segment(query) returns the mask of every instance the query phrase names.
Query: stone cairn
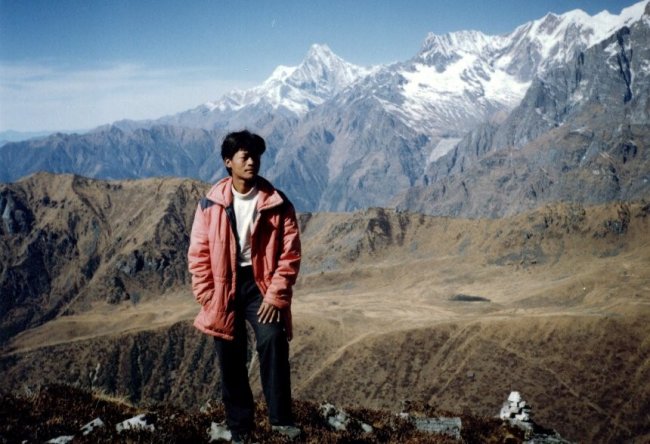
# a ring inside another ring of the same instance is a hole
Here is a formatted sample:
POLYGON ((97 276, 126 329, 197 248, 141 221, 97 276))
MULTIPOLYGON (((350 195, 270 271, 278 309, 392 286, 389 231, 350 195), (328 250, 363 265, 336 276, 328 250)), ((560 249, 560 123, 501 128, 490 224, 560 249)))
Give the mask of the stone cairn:
POLYGON ((509 394, 507 401, 503 405, 500 411, 499 417, 503 420, 516 421, 522 428, 532 430, 534 424, 531 417, 532 412, 530 406, 522 399, 521 395, 518 391, 514 391, 509 394))
POLYGON ((506 421, 524 431, 526 443, 531 444, 574 444, 564 439, 554 430, 545 428, 538 425, 532 420, 532 409, 526 402, 518 391, 512 391, 501 408, 499 416, 503 421, 506 421))

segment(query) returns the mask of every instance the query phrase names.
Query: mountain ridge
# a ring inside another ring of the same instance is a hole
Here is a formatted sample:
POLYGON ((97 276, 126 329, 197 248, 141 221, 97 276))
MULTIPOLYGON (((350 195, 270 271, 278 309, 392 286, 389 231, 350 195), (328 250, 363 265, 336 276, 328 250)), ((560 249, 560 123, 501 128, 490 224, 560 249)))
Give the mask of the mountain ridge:
MULTIPOLYGON (((0 148, 0 180, 9 181, 40 169, 81 174, 101 178, 130 178, 161 175, 176 175, 212 181, 222 175, 217 148, 226 131, 248 127, 266 138, 268 148, 261 173, 295 196, 297 208, 306 211, 353 211, 364 207, 392 205, 398 197, 416 186, 415 194, 429 198, 416 190, 438 179, 447 161, 443 159, 471 130, 504 122, 533 86, 537 90, 534 100, 547 104, 559 103, 553 95, 562 88, 557 73, 573 69, 587 53, 599 52, 605 57, 612 50, 593 42, 621 24, 626 29, 642 27, 647 1, 642 1, 614 15, 602 13, 593 17, 573 11, 562 15, 551 14, 516 28, 511 34, 490 37, 475 31, 461 31, 443 36, 428 35, 419 53, 409 60, 366 70, 344 62, 323 45, 314 45, 300 66, 280 69, 264 85, 223 98, 223 102, 210 102, 187 112, 147 122, 123 121, 84 135, 56 136, 40 141, 7 144, 0 148), (124 133, 119 138, 111 128, 118 128, 124 133), (540 82, 546 82, 550 87, 540 88, 540 82)), ((549 128, 529 118, 530 128, 522 128, 523 133, 548 132, 549 128)), ((575 74, 587 78, 601 69, 591 64, 575 74)), ((625 84, 638 80, 629 70, 620 78, 608 80, 625 84)), ((645 54, 647 42, 636 38, 632 53, 645 54)), ((612 88, 612 84, 591 82, 592 93, 599 94, 601 88, 612 88)), ((588 122, 584 115, 582 124, 597 131, 601 121, 588 122)), ((618 114, 625 105, 612 101, 606 105, 618 114)), ((640 125, 648 125, 641 113, 635 117, 640 125)), ((623 64, 627 53, 618 51, 623 64)), ((515 142, 525 144, 531 140, 521 138, 515 142)), ((498 198, 499 189, 490 190, 498 198)), ((571 96, 580 103, 580 96, 571 96)))

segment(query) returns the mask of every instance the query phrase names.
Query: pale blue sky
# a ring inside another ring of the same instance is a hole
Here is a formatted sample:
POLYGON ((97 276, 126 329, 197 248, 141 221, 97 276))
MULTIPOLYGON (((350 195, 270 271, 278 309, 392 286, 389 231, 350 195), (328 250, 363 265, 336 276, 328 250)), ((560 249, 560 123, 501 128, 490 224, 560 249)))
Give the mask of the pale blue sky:
POLYGON ((186 1, 148 0, 132 1, 114 0, 0 0, 0 130, 80 130, 126 118, 154 118, 188 109, 217 98, 233 88, 247 88, 258 84, 268 77, 277 65, 297 65, 313 43, 323 43, 347 61, 366 66, 405 60, 416 54, 428 32, 443 33, 474 28, 488 34, 503 34, 528 21, 540 18, 549 12, 562 13, 579 8, 592 15, 605 9, 615 14, 636 2, 613 0, 461 0, 439 1, 409 0, 389 1, 349 0, 307 1, 242 1, 210 0, 186 1))

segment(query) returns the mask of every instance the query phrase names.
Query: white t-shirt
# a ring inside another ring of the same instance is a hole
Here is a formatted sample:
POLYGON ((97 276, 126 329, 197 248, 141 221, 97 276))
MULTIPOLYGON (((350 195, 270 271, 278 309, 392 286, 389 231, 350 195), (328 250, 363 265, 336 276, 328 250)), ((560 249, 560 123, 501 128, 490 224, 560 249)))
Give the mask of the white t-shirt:
POLYGON ((238 260, 239 265, 244 266, 251 265, 251 232, 254 214, 258 198, 258 191, 257 187, 253 187, 248 193, 242 194, 236 191, 233 186, 232 190, 234 199, 234 209, 236 220, 238 237, 239 237, 240 254, 238 260))

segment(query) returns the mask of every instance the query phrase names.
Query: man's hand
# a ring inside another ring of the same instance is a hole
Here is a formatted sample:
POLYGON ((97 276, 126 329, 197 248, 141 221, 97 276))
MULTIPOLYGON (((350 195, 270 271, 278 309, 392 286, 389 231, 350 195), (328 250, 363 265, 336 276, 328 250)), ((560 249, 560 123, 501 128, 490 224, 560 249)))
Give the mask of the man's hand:
POLYGON ((259 323, 271 323, 280 321, 280 311, 274 306, 263 301, 257 313, 259 323))

